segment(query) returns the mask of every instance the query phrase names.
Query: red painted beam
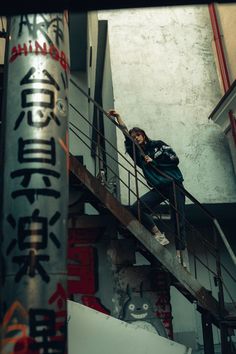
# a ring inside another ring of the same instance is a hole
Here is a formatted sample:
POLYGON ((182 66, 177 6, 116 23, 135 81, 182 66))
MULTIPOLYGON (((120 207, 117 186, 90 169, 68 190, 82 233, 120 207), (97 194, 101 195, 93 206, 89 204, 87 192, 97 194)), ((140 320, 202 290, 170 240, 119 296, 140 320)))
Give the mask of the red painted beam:
POLYGON ((211 22, 213 31, 215 44, 216 48, 219 65, 221 76, 222 81, 224 89, 224 93, 225 92, 230 88, 230 83, 228 71, 226 63, 222 41, 218 22, 214 3, 212 3, 208 5, 211 22))

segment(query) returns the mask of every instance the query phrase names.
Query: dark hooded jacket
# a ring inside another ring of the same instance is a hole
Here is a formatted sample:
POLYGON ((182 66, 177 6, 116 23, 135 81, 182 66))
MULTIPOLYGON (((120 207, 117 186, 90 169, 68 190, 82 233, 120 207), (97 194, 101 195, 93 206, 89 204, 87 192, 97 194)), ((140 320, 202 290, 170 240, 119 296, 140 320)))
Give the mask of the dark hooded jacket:
MULTIPOLYGON (((136 158, 136 164, 141 168, 146 179, 149 185, 153 187, 157 187, 164 184, 169 184, 173 180, 178 183, 182 183, 184 179, 182 174, 179 168, 178 169, 179 160, 176 154, 170 146, 160 140, 148 140, 142 148, 144 155, 147 155, 152 158, 153 162, 149 163, 146 163, 140 151, 137 146, 135 146, 136 158), (165 174, 171 178, 169 179, 156 170, 155 167, 165 174)), ((130 156, 133 160, 133 145, 132 140, 125 136, 125 145, 126 151, 130 156)))

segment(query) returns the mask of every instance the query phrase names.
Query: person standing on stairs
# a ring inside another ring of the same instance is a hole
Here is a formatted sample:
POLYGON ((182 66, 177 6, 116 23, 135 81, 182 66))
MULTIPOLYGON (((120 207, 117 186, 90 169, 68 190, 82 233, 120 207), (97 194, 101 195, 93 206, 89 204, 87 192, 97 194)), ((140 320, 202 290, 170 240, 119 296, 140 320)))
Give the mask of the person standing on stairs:
POLYGON ((110 109, 107 113, 110 118, 114 117, 120 127, 123 131, 125 136, 125 145, 126 151, 133 160, 133 145, 132 138, 134 139, 141 149, 135 147, 136 163, 142 170, 147 183, 153 188, 149 192, 145 193, 142 197, 131 206, 131 211, 137 218, 138 212, 138 205, 139 203, 141 221, 146 228, 150 231, 161 245, 167 245, 169 242, 165 235, 157 227, 148 209, 155 209, 155 207, 165 200, 169 200, 171 208, 171 217, 174 222, 176 234, 179 234, 179 237, 175 237, 176 255, 178 262, 183 264, 182 259, 181 251, 185 250, 186 245, 185 224, 185 196, 178 187, 175 188, 176 194, 177 213, 173 205, 175 205, 175 197, 173 188, 172 179, 177 185, 181 186, 184 179, 182 174, 178 166, 179 160, 177 156, 170 146, 160 140, 153 140, 149 139, 144 130, 138 127, 135 127, 129 130, 120 115, 114 109, 110 109), (166 175, 170 177, 169 179, 156 170, 158 169, 166 175), (132 139, 128 138, 128 134, 132 139), (177 232, 179 228, 179 233, 177 232))

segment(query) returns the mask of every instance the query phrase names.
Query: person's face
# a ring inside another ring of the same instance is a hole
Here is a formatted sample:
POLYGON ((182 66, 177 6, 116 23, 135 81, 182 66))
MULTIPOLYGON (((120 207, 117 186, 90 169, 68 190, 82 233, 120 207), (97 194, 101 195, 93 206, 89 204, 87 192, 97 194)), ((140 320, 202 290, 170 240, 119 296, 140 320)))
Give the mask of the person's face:
POLYGON ((132 138, 140 145, 144 144, 145 140, 145 139, 144 135, 140 132, 133 132, 131 135, 132 138))

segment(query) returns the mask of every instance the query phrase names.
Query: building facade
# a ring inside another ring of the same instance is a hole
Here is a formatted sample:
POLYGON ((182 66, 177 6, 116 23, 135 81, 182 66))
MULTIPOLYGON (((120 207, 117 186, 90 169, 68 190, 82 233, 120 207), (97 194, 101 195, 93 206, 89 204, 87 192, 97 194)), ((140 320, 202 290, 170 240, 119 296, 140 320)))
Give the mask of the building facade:
MULTIPOLYGON (((221 352, 223 337, 218 327, 211 321, 207 322, 201 309, 201 301, 184 293, 167 267, 151 252, 145 252, 128 227, 119 227, 126 216, 123 206, 128 206, 147 190, 142 178, 125 153, 123 134, 106 115, 107 110, 114 107, 121 115, 129 127, 140 125, 152 139, 161 139, 173 147, 180 159, 180 167, 184 175, 186 188, 214 217, 209 219, 190 197, 186 201, 188 251, 185 255, 191 276, 195 277, 217 300, 219 289, 219 254, 223 264, 221 270, 228 292, 224 289, 225 303, 234 307, 231 295, 235 293, 235 283, 230 274, 234 272, 233 254, 236 249, 234 237, 234 219, 236 200, 235 172, 232 157, 234 153, 233 134, 227 117, 228 111, 235 108, 226 104, 234 93, 234 41, 228 25, 234 17, 235 4, 229 6, 218 4, 216 9, 224 39, 225 53, 229 70, 229 93, 225 93, 212 29, 211 16, 208 6, 184 6, 104 11, 85 13, 69 13, 70 43, 69 123, 69 139, 70 153, 75 156, 84 175, 78 179, 70 172, 68 224, 68 298, 129 323, 134 322, 141 327, 192 348, 194 353, 221 352), (89 184, 85 181, 88 177, 83 167, 104 187, 109 191, 109 198, 104 198, 91 176, 89 184), (229 247, 228 249, 214 224, 214 219, 218 220, 229 247), (217 240, 220 252, 213 255, 206 246, 214 244, 217 240), (144 316, 147 321, 137 321, 133 313, 136 308, 146 310, 135 314, 144 316), (213 117, 224 104, 226 115, 219 114, 220 125, 213 117), (206 328, 209 323, 213 330, 212 340, 206 337, 206 328), (113 210, 113 197, 122 203, 113 210), (227 128, 220 127, 227 122, 227 128)), ((162 204, 156 218, 172 242, 168 249, 171 263, 174 257, 173 232, 168 205, 162 204)), ((147 250, 153 249, 151 240, 147 250)))

